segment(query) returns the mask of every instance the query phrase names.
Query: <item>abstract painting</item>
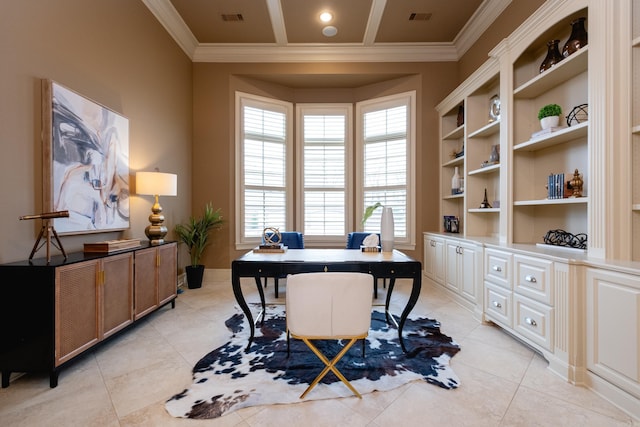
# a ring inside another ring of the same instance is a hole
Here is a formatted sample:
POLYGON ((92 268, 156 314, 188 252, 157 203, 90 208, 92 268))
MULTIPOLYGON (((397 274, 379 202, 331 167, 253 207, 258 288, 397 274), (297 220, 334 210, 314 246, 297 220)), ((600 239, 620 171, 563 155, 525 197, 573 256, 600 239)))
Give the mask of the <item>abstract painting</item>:
POLYGON ((129 228, 129 132, 128 119, 113 111, 78 94, 51 80, 43 80, 43 205, 45 211, 69 211, 69 217, 54 219, 54 227, 59 234, 75 234, 121 230, 129 228))

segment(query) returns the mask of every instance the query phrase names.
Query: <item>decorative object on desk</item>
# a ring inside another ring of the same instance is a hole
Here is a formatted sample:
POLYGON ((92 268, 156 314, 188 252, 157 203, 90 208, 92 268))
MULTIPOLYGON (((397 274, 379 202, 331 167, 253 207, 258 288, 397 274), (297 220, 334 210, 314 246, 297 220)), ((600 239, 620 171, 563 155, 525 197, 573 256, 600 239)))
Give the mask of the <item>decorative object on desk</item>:
POLYGON ((457 118, 456 123, 457 127, 464 125, 464 106, 463 104, 458 107, 457 118))
POLYGON ((68 258, 52 222, 52 219, 59 218, 69 218, 69 211, 57 211, 38 214, 20 216, 18 220, 24 220, 41 219, 43 220, 41 229, 29 257, 29 261, 31 261, 38 250, 44 245, 46 245, 46 255, 47 263, 49 263, 51 259, 51 254, 50 249, 51 243, 55 247, 62 253, 65 260, 68 258), (40 242, 44 235, 45 241, 41 244, 40 242), (53 236, 54 242, 50 241, 53 236))
POLYGON ((580 174, 577 168, 576 168, 573 175, 572 179, 568 183, 568 187, 572 190, 571 198, 578 198, 583 196, 582 192, 584 183, 580 174))
POLYGON ((567 126, 571 126, 577 124, 588 121, 588 104, 584 103, 586 104, 581 104, 573 108, 569 114, 567 115, 566 120, 567 126))
POLYGON ((280 234, 279 228, 273 227, 265 227, 263 230, 263 234, 262 239, 264 243, 264 246, 273 247, 281 247, 282 237, 281 232, 280 234))
POLYGON ((50 221, 60 235, 124 230, 130 228, 129 215, 129 123, 127 118, 53 81, 45 79, 42 83, 42 99, 43 209, 47 211, 69 211, 69 218, 51 218, 50 221))
POLYGON ((487 189, 485 187, 484 192, 484 198, 479 207, 481 209, 487 209, 492 208, 491 204, 488 201, 487 193, 487 189))
POLYGON ((383 252, 389 252, 393 251, 395 234, 393 211, 392 208, 388 206, 384 206, 381 217, 381 223, 380 227, 381 235, 381 246, 383 252))
POLYGON ((151 195, 155 197, 155 201, 152 207, 152 213, 149 217, 150 224, 145 229, 145 234, 152 245, 162 244, 168 231, 167 227, 164 224, 164 216, 162 213, 162 208, 159 203, 159 196, 177 196, 177 175, 168 173, 160 173, 157 168, 152 172, 136 172, 136 194, 143 195, 151 195))
POLYGON ((497 94, 493 96, 492 96, 489 101, 489 123, 494 122, 499 120, 500 118, 500 111, 501 107, 500 100, 499 96, 497 94))
POLYGON ((539 70, 540 74, 549 69, 564 59, 562 55, 559 50, 559 40, 552 40, 547 43, 547 54, 540 66, 539 70))
POLYGON ((573 234, 568 232, 560 229, 554 230, 549 230, 544 237, 544 243, 546 244, 558 246, 569 247, 579 249, 587 249, 587 243, 588 237, 586 233, 573 234))
POLYGON ((381 252, 380 240, 377 234, 373 233, 367 236, 363 239, 362 244, 360 247, 362 252, 381 252))
POLYGON ((84 244, 84 252, 95 253, 110 253, 123 250, 129 249, 136 248, 140 246, 140 239, 119 239, 115 240, 110 240, 98 242, 84 244))
POLYGON ((456 195, 461 193, 460 186, 460 182, 459 167, 456 166, 454 169, 454 173, 451 180, 451 193, 452 195, 456 195))
POLYGON ((562 114, 562 108, 557 104, 547 104, 540 109, 538 113, 538 118, 540 121, 541 128, 545 130, 553 127, 557 127, 559 124, 560 115, 562 114))
MULTIPOLYGON (((311 400, 348 397, 351 393, 336 376, 326 376, 307 397, 301 401, 300 396, 324 365, 300 340, 290 340, 290 354, 287 358, 286 320, 283 306, 268 306, 269 315, 263 322, 249 351, 244 350, 248 335, 243 314, 235 314, 225 322, 232 334, 228 342, 204 356, 194 367, 192 384, 168 400, 164 405, 170 415, 181 418, 206 419, 217 418, 242 408, 260 405, 297 403, 311 400)), ((391 390, 413 381, 424 381, 445 389, 459 388, 460 382, 449 362, 460 350, 459 344, 440 331, 441 324, 436 320, 420 317, 408 317, 404 329, 404 339, 412 350, 409 354, 403 352, 399 343, 396 329, 386 323, 384 313, 374 310, 368 337, 365 341, 365 358, 358 345, 344 356, 340 363, 340 371, 351 381, 355 381, 361 394, 391 390)), ((335 342, 317 342, 330 354, 336 354, 342 347, 335 342)))
POLYGON ((563 48, 562 53, 563 57, 567 57, 574 53, 578 50, 584 47, 588 44, 588 35, 584 25, 586 18, 584 17, 579 17, 571 22, 572 31, 568 39, 563 48))
POLYGON ((210 201, 205 206, 203 210, 202 216, 198 218, 191 216, 187 224, 177 224, 174 229, 177 236, 187 247, 190 257, 191 264, 185 267, 185 271, 187 275, 188 289, 201 288, 205 265, 200 264, 201 258, 205 249, 209 244, 209 237, 212 230, 219 229, 224 222, 220 207, 214 210, 210 201))

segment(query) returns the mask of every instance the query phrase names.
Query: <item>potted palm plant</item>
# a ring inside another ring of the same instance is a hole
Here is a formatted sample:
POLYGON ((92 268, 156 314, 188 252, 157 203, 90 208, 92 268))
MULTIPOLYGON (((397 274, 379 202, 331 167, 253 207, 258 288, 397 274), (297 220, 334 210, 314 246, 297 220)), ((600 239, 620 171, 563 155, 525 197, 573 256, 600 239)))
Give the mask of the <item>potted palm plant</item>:
POLYGON ((199 264, 205 248, 209 245, 209 234, 212 230, 220 228, 223 223, 223 218, 221 214, 220 209, 214 210, 210 202, 205 205, 202 216, 198 218, 191 216, 187 224, 180 224, 176 225, 174 230, 179 239, 186 245, 190 256, 190 265, 185 267, 187 277, 188 289, 201 288, 205 265, 199 264))

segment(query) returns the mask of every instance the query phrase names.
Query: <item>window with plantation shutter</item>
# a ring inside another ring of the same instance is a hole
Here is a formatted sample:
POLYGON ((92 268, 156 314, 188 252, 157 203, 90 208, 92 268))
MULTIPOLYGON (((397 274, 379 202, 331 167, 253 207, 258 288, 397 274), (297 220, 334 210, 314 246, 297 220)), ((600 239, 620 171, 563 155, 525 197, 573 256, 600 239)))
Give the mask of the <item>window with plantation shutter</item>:
POLYGON ((261 237, 265 227, 276 227, 283 231, 291 228, 292 216, 289 207, 292 198, 291 159, 291 125, 292 107, 290 103, 238 93, 236 101, 238 123, 237 129, 238 135, 236 147, 239 161, 236 183, 238 188, 236 201, 237 211, 241 213, 239 217, 240 225, 237 229, 237 242, 255 242, 261 237))
POLYGON ((350 183, 347 173, 347 165, 350 160, 352 104, 299 104, 297 108, 297 126, 298 130, 297 145, 300 155, 297 167, 299 187, 298 196, 299 213, 298 229, 304 233, 306 242, 342 241, 347 232, 348 216, 351 212, 347 202, 351 192, 349 191, 350 183))
POLYGON ((305 246, 344 247, 347 233, 353 231, 380 232, 381 208, 363 225, 359 223, 365 208, 378 202, 393 208, 396 248, 415 249, 415 91, 351 104, 298 104, 294 112, 292 103, 236 92, 236 248, 247 249, 258 245, 265 227, 276 227, 283 231, 299 231, 304 234, 305 246), (295 120, 295 159, 292 131, 295 120))
MULTIPOLYGON (((415 244, 413 215, 415 178, 414 173, 415 143, 414 129, 415 91, 403 94, 357 103, 358 131, 358 157, 361 162, 359 169, 357 186, 359 214, 361 216, 365 208, 378 202, 393 209, 395 228, 395 240, 397 245, 415 244)), ((377 209, 362 227, 364 232, 379 232, 382 209, 377 209)))

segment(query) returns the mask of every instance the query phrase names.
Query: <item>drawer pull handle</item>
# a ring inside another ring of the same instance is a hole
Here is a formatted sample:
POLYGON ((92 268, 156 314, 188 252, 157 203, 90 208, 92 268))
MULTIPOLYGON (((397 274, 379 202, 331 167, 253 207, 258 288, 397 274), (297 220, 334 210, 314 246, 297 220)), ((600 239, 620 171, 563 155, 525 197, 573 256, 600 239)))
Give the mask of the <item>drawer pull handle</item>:
POLYGON ((497 272, 501 272, 502 270, 502 268, 501 267, 497 265, 493 265, 492 268, 493 270, 497 272))
POLYGON ((502 306, 499 302, 495 301, 493 301, 493 305, 497 308, 501 308, 502 306))
POLYGON ((536 283, 537 281, 535 277, 536 276, 528 275, 526 276, 525 277, 525 281, 532 283, 536 283))
POLYGON ((531 326, 537 326, 537 324, 535 320, 529 317, 526 317, 524 320, 526 321, 524 322, 531 326))
POLYGON ((430 246, 433 247, 437 246, 436 245, 435 241, 431 240, 430 242, 430 246))

